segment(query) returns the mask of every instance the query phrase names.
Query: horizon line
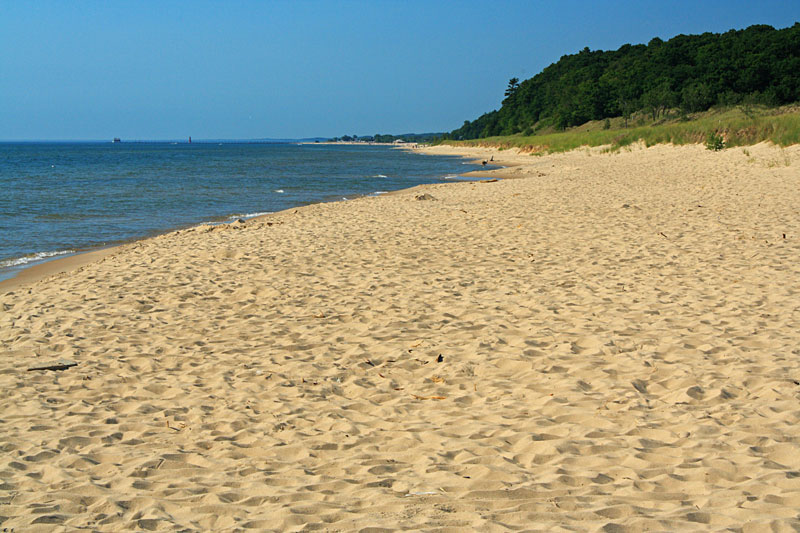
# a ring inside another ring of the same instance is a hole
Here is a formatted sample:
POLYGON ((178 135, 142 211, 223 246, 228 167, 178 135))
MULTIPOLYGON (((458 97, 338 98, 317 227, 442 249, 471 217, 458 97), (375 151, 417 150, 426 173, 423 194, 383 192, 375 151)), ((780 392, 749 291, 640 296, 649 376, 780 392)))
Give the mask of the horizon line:
POLYGON ((294 142, 314 140, 330 139, 334 137, 317 136, 313 137, 293 138, 212 138, 192 139, 190 142, 186 137, 169 139, 127 139, 115 138, 109 139, 105 138, 101 139, 0 139, 0 143, 168 143, 178 143, 187 144, 220 142, 237 143, 265 143, 269 142, 278 143, 294 142))

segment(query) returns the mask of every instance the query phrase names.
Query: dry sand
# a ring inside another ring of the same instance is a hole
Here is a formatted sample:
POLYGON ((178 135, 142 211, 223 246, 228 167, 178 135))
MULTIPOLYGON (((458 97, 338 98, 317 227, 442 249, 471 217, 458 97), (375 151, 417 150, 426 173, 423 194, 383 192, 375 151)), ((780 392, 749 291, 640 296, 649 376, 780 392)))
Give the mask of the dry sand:
POLYGON ((232 530, 626 531, 663 530, 794 531, 800 522, 800 149, 762 146, 713 153, 699 146, 639 148, 610 155, 592 149, 539 158, 507 151, 451 151, 519 166, 500 172, 525 179, 426 186, 381 197, 310 206, 231 226, 200 227, 118 247, 94 262, 48 278, 0 286, 0 525, 15 531, 232 530), (62 372, 27 370, 28 366, 63 357, 80 364, 62 372), (415 200, 425 192, 435 200, 415 200))

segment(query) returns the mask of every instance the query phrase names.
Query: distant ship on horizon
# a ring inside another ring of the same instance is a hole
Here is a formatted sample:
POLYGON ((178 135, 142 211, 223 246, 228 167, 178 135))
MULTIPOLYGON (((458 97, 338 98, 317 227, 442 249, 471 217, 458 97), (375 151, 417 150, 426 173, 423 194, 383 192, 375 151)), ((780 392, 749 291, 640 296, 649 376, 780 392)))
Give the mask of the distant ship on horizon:
POLYGON ((121 141, 121 139, 117 137, 113 138, 112 144, 113 143, 120 143, 121 141))

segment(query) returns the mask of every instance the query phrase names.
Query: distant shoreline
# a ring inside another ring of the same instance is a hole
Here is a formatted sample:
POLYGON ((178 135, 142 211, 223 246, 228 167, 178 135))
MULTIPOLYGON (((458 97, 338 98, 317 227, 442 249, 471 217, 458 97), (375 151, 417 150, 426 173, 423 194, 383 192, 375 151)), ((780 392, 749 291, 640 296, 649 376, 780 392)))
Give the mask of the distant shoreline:
POLYGON ((319 142, 299 142, 296 144, 307 145, 332 145, 355 146, 387 146, 401 148, 416 148, 420 146, 420 143, 412 142, 396 142, 388 143, 372 142, 350 141, 323 141, 319 142))

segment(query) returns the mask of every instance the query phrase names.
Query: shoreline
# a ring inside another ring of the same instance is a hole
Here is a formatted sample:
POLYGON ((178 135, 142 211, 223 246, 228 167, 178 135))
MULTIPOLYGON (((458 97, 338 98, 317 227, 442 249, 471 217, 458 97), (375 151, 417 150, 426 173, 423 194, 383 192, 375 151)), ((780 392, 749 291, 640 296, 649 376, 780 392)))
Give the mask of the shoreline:
POLYGON ((71 272, 93 262, 98 261, 112 254, 115 250, 129 243, 125 243, 102 248, 76 252, 68 256, 48 260, 22 268, 12 277, 0 281, 0 295, 37 282, 49 277, 71 272))
POLYGON ((494 162, 520 165, 503 169, 512 179, 429 184, 351 201, 311 204, 235 224, 195 227, 128 244, 78 269, 0 296, 0 428, 3 528, 18 530, 356 530, 376 529, 485 531, 524 528, 624 531, 655 530, 797 530, 800 498, 800 357, 800 211, 800 149, 759 146, 715 152, 697 146, 634 148, 610 155, 588 150, 536 157, 506 151, 494 162))
MULTIPOLYGON (((502 168, 485 170, 479 169, 459 174, 469 179, 465 180, 453 180, 452 183, 467 182, 472 178, 503 179, 519 179, 541 172, 532 169, 537 161, 528 154, 517 149, 502 149, 483 147, 459 147, 448 145, 439 145, 435 146, 399 145, 392 143, 371 143, 371 144, 393 146, 400 150, 426 155, 458 156, 479 165, 488 158, 495 158, 491 163, 502 168)), ((123 241, 119 243, 76 252, 65 257, 56 257, 39 262, 21 269, 12 277, 0 280, 0 294, 34 283, 48 277, 67 273, 111 255, 121 248, 137 242, 156 238, 178 232, 209 225, 235 223, 226 218, 219 222, 203 222, 179 228, 168 229, 153 235, 123 241)), ((273 215, 319 203, 336 203, 344 200, 331 200, 327 202, 320 202, 292 207, 277 212, 269 213, 246 219, 248 221, 268 218, 273 215)), ((346 142, 328 143, 299 143, 299 144, 366 145, 370 143, 346 142)), ((599 155, 602 151, 603 147, 575 149, 599 155)), ((388 191, 389 195, 408 190, 412 188, 433 184, 425 184, 403 189, 388 191)), ((370 194, 353 198, 372 197, 370 194)))
MULTIPOLYGON (((0 295, 34 283, 48 277, 65 274, 113 254, 119 249, 128 245, 174 233, 204 226, 222 224, 232 224, 236 222, 228 217, 221 217, 219 221, 207 221, 181 227, 168 229, 155 234, 137 238, 127 239, 121 242, 73 252, 65 257, 54 257, 37 261, 30 265, 22 267, 11 277, 0 280, 0 295)), ((314 145, 371 145, 390 146, 414 153, 426 153, 424 148, 419 148, 416 143, 408 143, 404 145, 399 145, 392 143, 364 143, 342 142, 332 143, 320 142, 318 143, 296 143, 314 145)), ((372 195, 359 195, 347 200, 335 199, 290 207, 283 210, 259 215, 244 219, 248 221, 263 219, 285 211, 289 211, 310 205, 346 201, 350 201, 354 199, 378 196, 373 193, 372 195)), ((485 171, 471 171, 458 175, 467 177, 467 180, 453 180, 453 182, 470 181, 468 177, 481 177, 485 171)), ((409 188, 388 191, 389 195, 409 188)))

